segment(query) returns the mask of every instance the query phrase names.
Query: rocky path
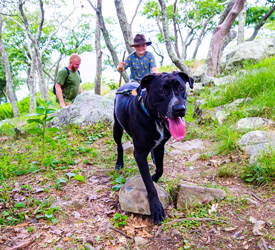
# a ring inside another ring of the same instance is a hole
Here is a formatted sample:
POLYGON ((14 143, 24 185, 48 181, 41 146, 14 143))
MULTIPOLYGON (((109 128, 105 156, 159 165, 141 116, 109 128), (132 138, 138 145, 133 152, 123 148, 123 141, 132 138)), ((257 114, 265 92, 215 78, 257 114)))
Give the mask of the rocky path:
MULTIPOLYGON (((85 177, 86 183, 72 179, 59 189, 51 189, 47 192, 40 187, 45 183, 54 185, 54 181, 50 180, 50 176, 21 176, 14 184, 13 197, 18 200, 30 197, 34 199, 53 201, 52 207, 58 207, 53 216, 59 220, 56 224, 43 219, 26 218, 24 222, 15 226, 2 227, 0 234, 0 249, 6 250, 17 249, 104 249, 232 249, 275 249, 275 197, 271 190, 246 185, 237 177, 220 178, 217 174, 219 167, 226 165, 241 164, 242 159, 240 155, 230 155, 219 158, 212 154, 209 142, 194 140, 183 145, 170 141, 166 149, 164 174, 159 184, 165 188, 171 190, 180 182, 185 181, 209 187, 217 187, 225 189, 228 194, 224 200, 197 208, 187 209, 179 211, 175 209, 175 204, 171 199, 170 206, 166 209, 167 221, 162 225, 154 225, 148 217, 121 211, 118 200, 118 192, 112 191, 111 175, 116 173, 108 164, 86 164, 80 163, 74 166, 74 170, 80 170, 85 177), (115 228, 111 220, 116 213, 127 215, 126 226, 115 228), (19 189, 22 183, 31 185, 38 188, 29 193, 19 189)), ((38 210, 43 208, 34 206, 32 214, 38 214, 38 210)), ((129 162, 133 162, 132 155, 128 153, 129 162)), ((100 147, 99 140, 95 146, 100 147)), ((127 163, 126 168, 131 166, 127 163)))

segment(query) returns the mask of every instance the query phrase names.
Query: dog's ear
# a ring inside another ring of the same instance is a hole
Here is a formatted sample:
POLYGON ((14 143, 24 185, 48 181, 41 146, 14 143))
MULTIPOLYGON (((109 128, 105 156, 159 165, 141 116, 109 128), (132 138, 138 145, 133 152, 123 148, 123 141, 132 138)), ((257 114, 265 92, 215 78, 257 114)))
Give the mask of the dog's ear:
POLYGON ((177 72, 177 73, 184 81, 189 83, 190 88, 193 89, 194 79, 186 74, 186 73, 181 72, 177 72))
MULTIPOLYGON (((155 74, 149 74, 145 76, 141 79, 141 81, 140 86, 138 88, 140 92, 142 88, 143 89, 146 88, 148 92, 148 88, 150 84, 152 81, 156 76, 155 74)), ((140 93, 137 90, 138 94, 140 93)))

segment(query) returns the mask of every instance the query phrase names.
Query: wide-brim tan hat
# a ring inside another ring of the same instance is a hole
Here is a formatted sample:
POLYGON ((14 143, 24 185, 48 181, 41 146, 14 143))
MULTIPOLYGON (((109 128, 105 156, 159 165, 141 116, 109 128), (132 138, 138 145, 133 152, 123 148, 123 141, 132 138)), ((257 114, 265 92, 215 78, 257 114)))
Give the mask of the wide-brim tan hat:
POLYGON ((145 36, 141 34, 137 34, 134 39, 134 43, 131 45, 129 46, 133 47, 137 45, 146 44, 146 45, 150 45, 153 43, 150 41, 146 41, 145 36))

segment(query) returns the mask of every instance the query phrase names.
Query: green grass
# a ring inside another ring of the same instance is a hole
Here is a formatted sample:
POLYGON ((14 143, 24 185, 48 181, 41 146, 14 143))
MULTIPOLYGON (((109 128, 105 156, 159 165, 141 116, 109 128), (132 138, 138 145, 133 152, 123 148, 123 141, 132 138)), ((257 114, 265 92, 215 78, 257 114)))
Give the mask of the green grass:
MULTIPOLYGON (((239 119, 247 117, 260 117, 275 120, 275 80, 275 57, 270 57, 272 58, 265 59, 254 65, 249 65, 245 67, 246 72, 245 76, 239 78, 235 81, 224 86, 219 87, 215 93, 211 93, 210 88, 206 88, 200 92, 196 98, 201 100, 204 99, 208 101, 203 108, 205 110, 210 110, 216 107, 230 103, 238 99, 250 98, 250 101, 241 105, 235 110, 226 110, 230 113, 221 124, 214 122, 204 124, 200 124, 200 126, 192 126, 191 133, 195 133, 191 137, 203 138, 207 137, 214 141, 219 142, 217 152, 226 154, 238 149, 237 141, 239 140, 242 135, 241 132, 236 131, 234 126, 239 119)), ((187 114, 187 121, 192 121, 191 114, 187 114)), ((193 108, 192 102, 191 109, 193 108)))
POLYGON ((270 146, 268 150, 264 150, 257 158, 256 162, 246 166, 242 169, 243 171, 242 177, 246 182, 253 183, 257 185, 272 185, 275 181, 275 149, 270 146))
POLYGON ((237 99, 244 98, 252 98, 251 102, 247 106, 247 108, 251 107, 255 108, 254 109, 253 115, 265 116, 268 115, 270 119, 275 119, 275 113, 274 109, 275 99, 275 70, 274 72, 275 64, 275 57, 271 57, 260 62, 254 65, 250 65, 245 67, 246 75, 233 82, 222 87, 220 89, 216 94, 212 95, 207 95, 208 100, 207 105, 209 107, 216 107, 221 105, 230 103, 237 99))

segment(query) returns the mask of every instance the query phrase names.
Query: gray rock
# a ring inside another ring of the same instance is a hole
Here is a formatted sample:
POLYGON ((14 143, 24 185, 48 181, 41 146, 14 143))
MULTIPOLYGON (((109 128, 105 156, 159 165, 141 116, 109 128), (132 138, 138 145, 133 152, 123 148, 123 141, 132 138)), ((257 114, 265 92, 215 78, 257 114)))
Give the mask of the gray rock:
POLYGON ((177 208, 183 209, 187 206, 189 207, 193 207, 197 205, 197 204, 204 205, 205 205, 215 200, 220 199, 224 199, 226 195, 226 193, 223 189, 207 188, 198 186, 194 186, 183 184, 179 184, 178 187, 177 208))
POLYGON ((237 110, 241 105, 251 102, 251 98, 246 98, 244 99, 237 99, 231 103, 219 106, 212 109, 206 110, 204 106, 206 102, 205 100, 199 100, 195 103, 194 116, 199 117, 200 119, 200 123, 202 123, 206 121, 217 120, 219 124, 222 124, 225 119, 229 116, 231 111, 237 110))
POLYGON ((250 63, 254 63, 270 56, 275 55, 275 38, 264 38, 262 39, 258 39, 253 41, 249 41, 242 43, 230 48, 227 48, 223 53, 220 64, 220 72, 232 72, 238 69, 243 67, 243 62, 245 61, 250 63))
MULTIPOLYGON (((147 196, 148 195, 143 181, 141 177, 142 176, 136 176, 127 180, 125 184, 122 187, 119 192, 119 200, 120 206, 123 211, 131 212, 139 214, 149 215, 151 214, 150 209, 149 202, 147 196)), ((162 204, 164 209, 168 207, 170 200, 169 194, 161 187, 158 184, 154 183, 155 186, 158 194, 159 199, 162 204)))
POLYGON ((76 209, 80 209, 83 208, 83 204, 79 203, 77 200, 73 200, 72 202, 72 206, 76 209))
POLYGON ((205 105, 206 101, 205 99, 201 100, 196 100, 195 105, 194 112, 194 116, 197 117, 201 117, 203 112, 203 106, 205 105))
POLYGON ((218 77, 207 76, 209 75, 204 74, 202 78, 202 85, 205 86, 222 86, 230 83, 236 80, 237 78, 236 76, 232 75, 222 77, 216 78, 218 77))
POLYGON ((135 238, 134 236, 134 241, 136 245, 140 246, 144 245, 148 243, 148 240, 142 237, 136 236, 135 238))
POLYGON ((6 120, 1 120, 0 123, 0 128, 5 124, 13 125, 14 127, 13 121, 12 123, 12 119, 4 119, 6 120))
POLYGON ((201 78, 201 81, 203 86, 207 86, 214 85, 214 83, 215 77, 210 76, 204 73, 203 74, 201 78))
POLYGON ((199 159, 201 155, 200 153, 196 153, 190 157, 189 162, 193 162, 199 159))
POLYGON ((204 73, 205 73, 207 68, 206 65, 207 64, 205 64, 201 66, 194 71, 193 75, 192 75, 195 82, 203 80, 202 79, 202 77, 204 73))
POLYGON ((168 152, 168 155, 176 159, 180 156, 181 156, 183 152, 180 150, 176 149, 174 150, 170 150, 172 151, 168 152))
POLYGON ((134 151, 134 147, 132 143, 132 142, 129 141, 125 143, 121 146, 123 146, 123 150, 128 153, 133 153, 134 151))
POLYGON ((183 239, 182 233, 175 229, 171 231, 173 232, 171 233, 172 237, 180 239, 183 239))
POLYGON ((232 83, 232 82, 236 81, 236 76, 228 75, 230 76, 226 76, 219 78, 214 78, 214 86, 221 86, 232 83))
POLYGON ((238 121, 236 125, 236 129, 239 130, 245 130, 254 129, 252 130, 258 129, 262 127, 268 126, 272 126, 275 124, 274 121, 267 119, 266 119, 259 117, 250 117, 246 118, 243 118, 238 121))
POLYGON ((50 122, 54 126, 61 126, 71 124, 79 124, 84 125, 90 123, 104 122, 105 121, 109 122, 113 122, 113 99, 98 95, 95 94, 90 91, 86 91, 76 97, 76 98, 72 105, 64 107, 56 112, 54 115, 56 117, 50 122))
POLYGON ((51 207, 60 207, 58 208, 72 207, 72 201, 68 201, 60 200, 61 201, 57 201, 52 204, 51 207))
POLYGON ((204 143, 203 141, 198 139, 196 139, 192 140, 183 142, 176 142, 170 145, 174 148, 178 150, 185 151, 189 151, 199 149, 203 149, 205 148, 204 143))
POLYGON ((250 161, 249 159, 250 164, 255 162, 256 160, 257 162, 257 157, 263 153, 265 151, 269 151, 272 147, 275 151, 275 133, 273 132, 264 131, 256 130, 257 131, 252 131, 248 133, 244 134, 238 142, 238 144, 243 151, 248 155, 250 156, 250 161))

